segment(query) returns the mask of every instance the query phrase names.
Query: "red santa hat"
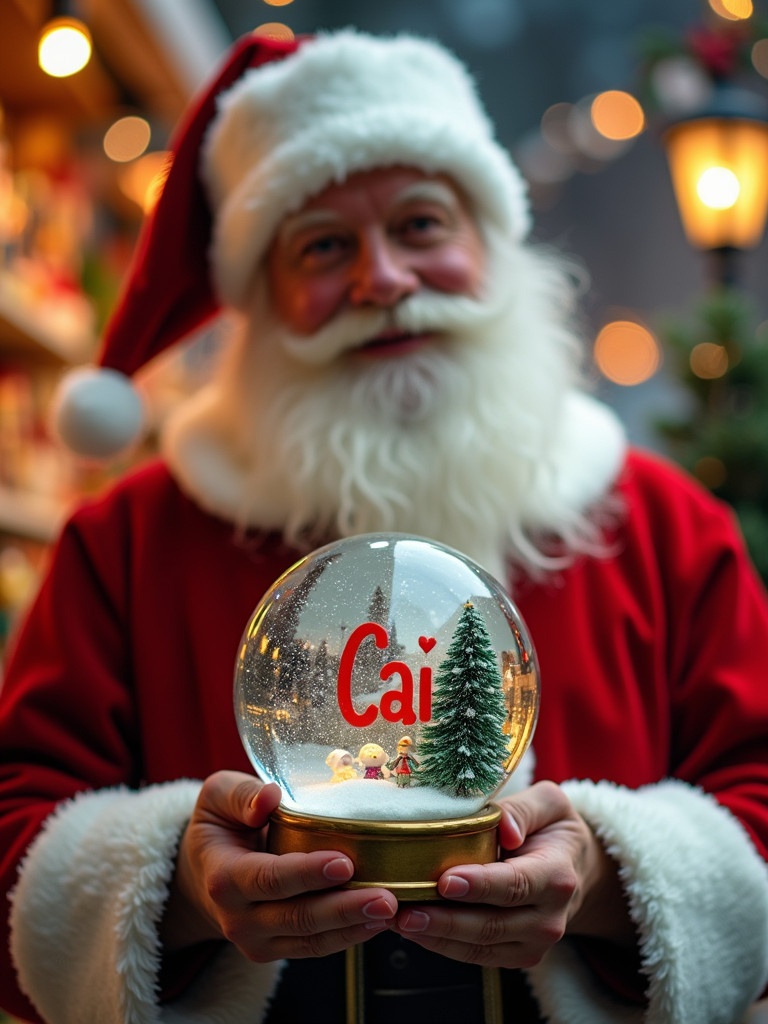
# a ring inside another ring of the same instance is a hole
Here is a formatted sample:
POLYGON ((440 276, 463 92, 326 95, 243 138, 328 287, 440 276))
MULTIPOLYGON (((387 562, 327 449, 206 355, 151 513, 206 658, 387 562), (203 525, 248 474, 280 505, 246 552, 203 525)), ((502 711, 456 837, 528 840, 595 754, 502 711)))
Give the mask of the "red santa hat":
POLYGON ((495 136, 466 68, 437 43, 409 36, 377 37, 346 30, 283 43, 251 35, 235 44, 217 75, 194 103, 171 145, 172 161, 161 196, 144 227, 124 290, 105 332, 98 367, 79 368, 64 379, 53 407, 53 431, 73 450, 90 457, 107 458, 130 446, 142 431, 142 406, 129 378, 148 361, 202 325, 224 306, 244 309, 259 265, 281 219, 327 186, 357 171, 400 164, 449 175, 468 193, 481 226, 492 224, 513 239, 523 239, 530 225, 524 181, 495 136))

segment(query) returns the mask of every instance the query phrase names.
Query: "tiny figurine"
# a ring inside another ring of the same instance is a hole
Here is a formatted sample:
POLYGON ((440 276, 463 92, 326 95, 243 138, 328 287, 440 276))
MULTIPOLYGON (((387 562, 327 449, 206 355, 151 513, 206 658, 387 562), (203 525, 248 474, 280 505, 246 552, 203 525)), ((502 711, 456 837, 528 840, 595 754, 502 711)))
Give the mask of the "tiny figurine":
POLYGON ((367 743, 361 747, 357 760, 365 769, 363 778, 368 779, 387 779, 390 773, 386 764, 388 755, 381 746, 375 743, 367 743))
POLYGON ((394 772, 397 787, 406 787, 411 785, 413 771, 419 767, 419 762, 410 751, 413 744, 411 737, 406 735, 399 740, 397 746, 397 755, 387 763, 387 768, 394 772))
POLYGON ((358 774, 354 766, 354 760, 352 755, 349 751, 337 748, 332 751, 325 760, 326 765, 330 768, 333 774, 330 780, 333 784, 358 778, 358 774))

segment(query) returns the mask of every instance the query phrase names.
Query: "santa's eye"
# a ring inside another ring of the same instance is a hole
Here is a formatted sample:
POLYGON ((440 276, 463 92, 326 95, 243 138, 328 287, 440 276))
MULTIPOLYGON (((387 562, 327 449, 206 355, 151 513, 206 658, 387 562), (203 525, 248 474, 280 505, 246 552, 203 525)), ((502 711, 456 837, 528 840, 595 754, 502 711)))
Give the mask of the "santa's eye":
POLYGON ((421 214, 410 218, 406 225, 406 229, 414 230, 418 232, 424 232, 442 226, 440 219, 430 214, 421 214))
POLYGON ((337 236, 323 236, 305 244, 303 248, 303 253, 316 253, 320 254, 331 251, 334 251, 343 244, 341 239, 337 236))
POLYGON ((315 236, 301 242, 298 248, 298 258, 302 265, 309 266, 320 265, 333 260, 346 252, 348 247, 348 241, 343 235, 336 233, 328 233, 315 236))
POLYGON ((399 238, 407 244, 416 245, 429 245, 443 240, 450 233, 450 224, 448 216, 444 211, 431 209, 424 209, 408 212, 399 219, 396 226, 396 232, 399 238))

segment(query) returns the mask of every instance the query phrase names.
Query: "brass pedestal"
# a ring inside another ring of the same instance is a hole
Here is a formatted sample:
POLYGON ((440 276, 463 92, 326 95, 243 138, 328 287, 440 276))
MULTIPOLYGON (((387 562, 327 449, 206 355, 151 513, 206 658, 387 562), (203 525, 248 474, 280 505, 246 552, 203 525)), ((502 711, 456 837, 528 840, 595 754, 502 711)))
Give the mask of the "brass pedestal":
POLYGON ((271 817, 268 835, 268 850, 276 854, 334 849, 349 856, 355 866, 354 877, 345 888, 386 887, 401 901, 423 901, 440 899, 436 882, 445 870, 458 864, 495 862, 498 858, 497 828, 501 813, 495 805, 488 805, 476 814, 460 818, 426 821, 374 821, 316 817, 278 808, 271 817))

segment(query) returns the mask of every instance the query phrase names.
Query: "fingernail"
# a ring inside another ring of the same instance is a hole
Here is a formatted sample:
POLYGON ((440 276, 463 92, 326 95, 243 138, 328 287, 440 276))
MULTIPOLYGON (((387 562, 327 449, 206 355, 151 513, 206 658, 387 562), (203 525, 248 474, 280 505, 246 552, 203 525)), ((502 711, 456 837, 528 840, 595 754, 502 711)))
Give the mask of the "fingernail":
POLYGON ((400 926, 404 931, 415 932, 422 932, 429 926, 429 919, 428 915, 420 911, 409 911, 400 919, 400 926))
POLYGON ((523 835, 515 819, 509 811, 505 810, 504 813, 505 826, 514 833, 518 845, 521 845, 523 841, 523 835))
POLYGON ((327 880, 337 882, 344 882, 349 880, 353 873, 353 869, 349 860, 345 858, 336 858, 325 865, 323 869, 323 875, 327 880))
POLYGON ((448 876, 441 888, 442 894, 447 897, 453 898, 465 896, 469 892, 470 886, 466 879, 458 876, 448 876))
POLYGON ((380 932, 384 930, 389 926, 389 922, 385 920, 379 921, 371 921, 365 924, 364 927, 367 931, 374 932, 380 932))
POLYGON ((383 898, 379 897, 366 904, 363 908, 363 913, 366 917, 379 920, 393 918, 393 912, 388 902, 383 898))

